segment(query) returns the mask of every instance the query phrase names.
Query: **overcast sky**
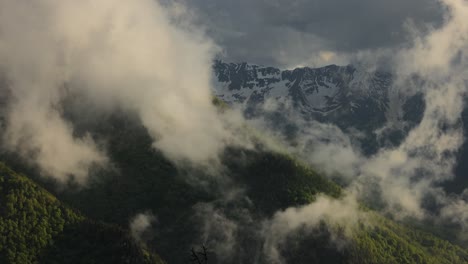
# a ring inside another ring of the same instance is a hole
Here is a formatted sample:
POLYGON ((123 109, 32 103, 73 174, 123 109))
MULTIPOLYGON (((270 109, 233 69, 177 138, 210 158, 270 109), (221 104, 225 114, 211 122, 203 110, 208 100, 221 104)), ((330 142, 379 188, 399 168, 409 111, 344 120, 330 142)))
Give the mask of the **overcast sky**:
POLYGON ((444 12, 436 0, 276 0, 185 0, 186 4, 196 11, 211 36, 223 48, 225 59, 231 61, 248 61, 254 63, 287 67, 306 64, 326 64, 328 59, 333 63, 333 53, 346 54, 392 47, 403 44, 408 37, 405 27, 409 22, 420 27, 424 25, 439 25, 444 12))

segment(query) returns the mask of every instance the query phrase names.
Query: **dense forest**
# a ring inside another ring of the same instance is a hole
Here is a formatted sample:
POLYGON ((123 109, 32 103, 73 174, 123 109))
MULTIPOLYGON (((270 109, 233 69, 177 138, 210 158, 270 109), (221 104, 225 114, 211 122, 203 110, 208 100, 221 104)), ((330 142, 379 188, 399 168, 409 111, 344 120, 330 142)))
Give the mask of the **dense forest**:
POLYGON ((252 0, 236 2, 224 0, 33 0, 0 0, 0 264, 415 264, 468 264, 468 0, 420 0, 408 1, 252 0))
POLYGON ((153 263, 163 263, 159 257, 144 250, 133 240, 127 231, 118 226, 89 219, 59 201, 51 194, 24 176, 17 174, 6 166, 0 163, 0 263, 16 263, 20 264, 35 263, 153 263))
MULTIPOLYGON (((314 169, 283 152, 269 150, 261 138, 257 138, 258 145, 254 150, 234 146, 226 148, 221 156, 222 168, 214 178, 207 168, 173 163, 152 147, 150 136, 136 118, 120 113, 114 113, 105 117, 105 121, 97 123, 87 120, 77 120, 77 134, 80 130, 92 131, 96 140, 107 138, 107 149, 113 164, 111 169, 96 168, 90 171, 91 177, 87 186, 80 186, 71 182, 65 187, 47 178, 41 177, 32 166, 26 166, 13 155, 3 153, 3 158, 17 170, 27 172, 29 177, 19 175, 2 164, 0 190, 1 208, 0 229, 2 233, 0 248, 1 263, 162 263, 157 254, 168 263, 190 263, 191 248, 197 248, 206 243, 208 250, 208 263, 269 263, 268 258, 261 257, 254 259, 264 242, 257 232, 261 222, 272 217, 277 212, 292 206, 302 206, 314 201, 319 193, 335 199, 345 199, 342 188, 318 173, 314 169), (242 241, 232 245, 229 256, 216 251, 217 236, 205 236, 204 224, 212 212, 220 212, 239 226, 233 234, 235 241, 242 241), (137 213, 150 212, 158 217, 154 229, 144 242, 137 242, 129 235, 129 222, 137 213), (225 199, 225 193, 242 190, 241 194, 231 199, 225 199)), ((344 245, 337 248, 332 230, 341 228, 324 222, 312 231, 296 230, 279 247, 286 263, 468 263, 468 250, 427 233, 386 218, 368 209, 363 205, 361 210, 365 211, 372 217, 372 225, 360 224, 351 237, 343 238, 344 245)), ((68 117, 72 120, 77 117, 70 111, 68 117)))

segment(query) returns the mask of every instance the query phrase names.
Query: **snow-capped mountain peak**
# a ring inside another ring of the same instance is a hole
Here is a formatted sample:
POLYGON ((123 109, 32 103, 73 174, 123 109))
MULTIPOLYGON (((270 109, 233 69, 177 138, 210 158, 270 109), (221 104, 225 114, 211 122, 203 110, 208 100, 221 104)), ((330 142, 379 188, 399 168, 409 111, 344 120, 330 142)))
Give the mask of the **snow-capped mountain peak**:
POLYGON ((238 103, 249 104, 263 102, 268 99, 282 100, 291 99, 293 103, 307 112, 314 112, 326 114, 343 108, 352 111, 362 105, 362 99, 375 101, 376 106, 383 109, 387 106, 387 91, 392 82, 391 75, 379 72, 369 72, 350 66, 340 66, 332 65, 320 68, 311 68, 305 67, 292 70, 283 70, 272 67, 268 67, 245 63, 225 63, 221 61, 216 61, 213 67, 215 76, 214 85, 214 92, 216 96, 230 104, 238 103))

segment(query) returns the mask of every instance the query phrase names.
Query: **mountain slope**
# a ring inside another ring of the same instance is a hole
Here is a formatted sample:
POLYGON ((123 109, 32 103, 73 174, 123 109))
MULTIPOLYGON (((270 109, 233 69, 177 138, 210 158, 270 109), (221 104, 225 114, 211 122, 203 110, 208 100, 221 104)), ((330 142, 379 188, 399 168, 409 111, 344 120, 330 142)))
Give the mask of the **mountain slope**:
MULTIPOLYGON (((336 199, 342 199, 342 189, 318 173, 312 168, 283 153, 272 151, 265 147, 261 138, 257 138, 257 149, 250 150, 239 147, 227 147, 221 159, 225 169, 211 176, 209 168, 186 167, 172 163, 156 150, 152 149, 151 138, 137 120, 123 114, 114 114, 107 120, 101 120, 98 126, 87 127, 96 136, 109 139, 109 153, 119 172, 104 172, 87 189, 57 194, 65 200, 94 218, 124 225, 136 213, 148 210, 158 216, 157 230, 147 242, 151 249, 163 253, 163 257, 172 263, 183 263, 187 259, 190 248, 205 243, 210 250, 210 263, 251 263, 263 243, 257 232, 262 222, 276 212, 292 206, 302 206, 313 202, 317 194, 325 194, 336 199), (232 234, 235 243, 230 246, 231 254, 226 257, 218 245, 224 243, 225 222, 236 226, 232 234), (209 226, 216 231, 207 235, 204 226, 218 216, 223 221, 209 226), (226 193, 241 191, 239 195, 226 199, 226 193), (189 183, 195 180, 205 183, 201 185, 189 183)), ((319 237, 314 235, 303 243, 295 242, 299 250, 294 252, 293 247, 286 246, 287 255, 294 257, 289 263, 315 263, 302 257, 305 252, 314 252, 318 257, 324 249, 322 244, 327 245, 329 254, 318 259, 316 263, 326 263, 338 255, 343 263, 397 263, 406 259, 408 263, 440 263, 467 263, 467 251, 433 236, 410 229, 389 220, 378 217, 374 228, 363 226, 356 233, 344 251, 336 249, 330 234, 319 237)), ((305 237, 301 234, 299 241, 305 237)))
POLYGON ((361 232, 357 232, 353 240, 354 242, 349 251, 349 263, 409 263, 434 263, 432 264, 468 263, 468 251, 439 238, 427 233, 407 227, 375 214, 372 221, 376 224, 372 227, 362 227, 361 232))
MULTIPOLYGON (((67 263, 86 259, 85 263, 118 263, 128 261, 135 264, 147 261, 150 256, 133 244, 121 227, 128 226, 131 219, 139 213, 148 212, 156 216, 154 228, 144 240, 149 252, 161 252, 162 257, 171 263, 187 263, 191 249, 205 244, 208 249, 209 263, 271 263, 270 259, 261 252, 266 240, 261 232, 264 222, 270 220, 274 214, 294 205, 301 208, 316 200, 318 194, 327 195, 333 199, 344 199, 340 187, 293 157, 270 149, 264 144, 260 134, 255 136, 256 149, 247 149, 238 146, 227 147, 221 156, 222 167, 218 171, 212 168, 172 163, 162 153, 152 147, 151 137, 138 120, 131 115, 119 112, 100 116, 99 120, 80 119, 79 111, 67 113, 77 132, 88 131, 97 142, 105 142, 108 154, 113 163, 111 169, 92 170, 89 183, 84 189, 73 185, 58 191, 55 186, 37 175, 30 175, 55 194, 60 200, 76 208, 88 218, 115 224, 116 226, 94 222, 74 212, 29 180, 6 169, 7 173, 1 175, 9 182, 0 192, 6 197, 11 189, 28 201, 30 196, 41 202, 30 210, 37 212, 48 212, 42 208, 50 206, 50 212, 60 211, 44 223, 54 228, 47 227, 45 233, 28 231, 27 223, 21 222, 23 212, 12 214, 1 222, 15 222, 14 226, 22 226, 22 229, 8 239, 12 241, 3 249, 14 253, 1 253, 6 263, 30 263, 37 259, 46 263, 67 263), (45 242, 27 247, 22 243, 37 240, 35 234, 45 242), (17 241, 13 237, 19 232, 25 239, 17 241), (17 262, 18 255, 26 262, 17 262), (70 219, 59 215, 70 215, 70 219), (63 226, 52 223, 64 223, 63 226)), ((300 228, 287 237, 286 241, 278 246, 287 263, 468 263, 468 251, 420 231, 412 230, 402 225, 376 215, 373 226, 359 225, 352 236, 341 240, 344 244, 335 244, 341 228, 324 222, 312 230, 300 228)), ((12 202, 6 208, 14 208, 12 202)))
POLYGON ((277 99, 284 100, 288 98, 292 99, 293 103, 303 111, 312 114, 331 115, 335 112, 353 112, 371 108, 381 111, 388 107, 389 99, 389 89, 393 81, 392 75, 382 72, 369 72, 350 66, 340 66, 332 65, 321 68, 297 68, 293 70, 282 70, 271 67, 265 67, 243 63, 238 64, 215 61, 213 68, 215 77, 215 94, 223 100, 229 103, 240 103, 253 104, 265 101, 269 99, 277 99))
POLYGON ((232 105, 243 105, 247 118, 261 118, 274 119, 271 123, 278 124, 280 119, 282 123, 292 123, 286 116, 291 113, 306 120, 316 120, 320 122, 335 124, 344 131, 360 131, 364 136, 357 139, 362 146, 364 153, 371 155, 381 146, 398 144, 411 128, 421 121, 424 105, 421 101, 421 95, 409 92, 405 95, 399 94, 393 88, 394 76, 383 71, 370 71, 352 66, 340 66, 332 65, 320 68, 311 68, 305 67, 292 70, 284 70, 245 63, 227 63, 216 60, 213 66, 214 78, 213 82, 214 92, 220 99, 232 105), (384 131, 383 135, 376 134, 376 130, 382 127, 389 122, 400 124, 391 131, 384 131), (271 104, 275 110, 273 118, 271 117, 271 104))
POLYGON ((89 220, 61 203, 52 195, 35 184, 27 178, 16 173, 0 162, 0 263, 127 263, 162 263, 158 258, 143 252, 133 241, 127 232, 115 226, 89 220))

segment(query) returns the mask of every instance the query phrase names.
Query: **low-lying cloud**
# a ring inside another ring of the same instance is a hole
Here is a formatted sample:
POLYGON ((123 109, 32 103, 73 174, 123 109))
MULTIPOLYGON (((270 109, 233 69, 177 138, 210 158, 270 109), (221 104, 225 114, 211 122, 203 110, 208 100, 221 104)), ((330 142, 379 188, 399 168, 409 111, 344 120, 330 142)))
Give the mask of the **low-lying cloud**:
MULTIPOLYGON (((359 213, 359 205, 354 197, 348 196, 339 200, 324 196, 318 196, 314 202, 305 206, 297 208, 289 208, 283 211, 278 212, 269 220, 264 223, 263 234, 265 238, 263 249, 263 253, 268 261, 268 263, 285 263, 278 248, 280 244, 284 243, 288 236, 290 234, 301 229, 310 230, 316 227, 321 223, 326 223, 331 228, 339 226, 344 227, 343 234, 343 239, 350 238, 358 223, 363 223, 366 218, 365 212, 359 213)), ((336 234, 332 232, 331 241, 336 240, 336 246, 340 247, 340 241, 332 237, 336 234)))
MULTIPOLYGON (((366 140, 366 135, 351 129, 344 131, 332 124, 319 122, 305 118, 287 102, 271 100, 266 101, 261 112, 272 113, 278 112, 296 128, 292 141, 290 135, 284 135, 283 127, 264 118, 254 119, 249 123, 260 129, 272 133, 282 139, 288 151, 294 153, 311 164, 316 168, 345 184, 347 197, 337 201, 322 197, 307 206, 297 208, 293 207, 276 213, 273 217, 265 222, 261 255, 275 263, 285 263, 280 247, 291 235, 300 230, 308 230, 312 232, 322 221, 351 229, 367 215, 359 209, 358 203, 362 202, 386 213, 397 219, 416 219, 429 221, 435 224, 457 226, 460 241, 467 241, 467 190, 461 195, 447 193, 439 184, 454 179, 453 171, 457 161, 458 151, 465 140, 461 115, 463 110, 467 91, 468 75, 468 2, 461 0, 441 0, 440 4, 448 10, 441 27, 425 32, 413 30, 411 44, 392 51, 386 50, 368 54, 360 53, 349 55, 342 61, 355 60, 369 71, 381 68, 380 62, 385 59, 385 68, 391 70, 395 79, 390 91, 391 96, 403 98, 419 93, 424 96, 425 108, 421 121, 409 131, 398 145, 384 146, 370 156, 363 153, 358 143, 366 140)), ((391 109, 388 114, 389 124, 374 133, 379 133, 392 126, 405 126, 400 109, 391 109)), ((402 107, 402 104, 390 107, 402 107)))
POLYGON ((89 136, 74 137, 72 124, 64 120, 59 104, 67 91, 78 91, 87 95, 98 106, 103 109, 118 108, 136 112, 154 140, 154 146, 163 151, 170 159, 200 162, 215 158, 227 134, 212 103, 210 84, 212 58, 219 49, 200 29, 190 26, 191 14, 180 4, 164 5, 152 0, 126 1, 102 1, 44 0, 34 1, 0 0, 0 67, 12 96, 6 116, 7 124, 3 139, 4 147, 19 153, 39 166, 45 174, 65 182, 72 173, 80 182, 85 182, 88 168, 94 164, 103 165, 107 160, 105 152, 89 136))
POLYGON ((136 215, 133 219, 131 219, 129 227, 130 228, 130 232, 132 236, 135 240, 136 241, 140 243, 144 243, 148 240, 147 236, 151 234, 151 230, 152 226, 156 221, 157 219, 153 214, 149 212, 144 212, 146 213, 141 213, 136 215))
MULTIPOLYGON (((199 29, 191 26, 191 14, 182 5, 164 5, 152 0, 126 1, 103 0, 99 1, 49 0, 28 1, 24 0, 0 0, 0 70, 11 95, 6 112, 6 129, 3 133, 3 146, 38 165, 46 175, 65 182, 71 174, 81 183, 85 183, 90 167, 108 163, 106 152, 87 134, 79 137, 74 134, 73 124, 64 119, 60 103, 69 90, 86 94, 98 108, 109 109, 119 108, 136 113, 154 140, 153 145, 174 161, 185 160, 200 163, 215 159, 226 143, 234 139, 211 102, 211 80, 212 60, 220 49, 199 29)), ((410 217, 425 218, 430 216, 423 205, 425 196, 433 194, 441 208, 437 219, 449 219, 467 229, 466 198, 446 195, 435 184, 451 179, 458 149, 465 140, 460 122, 468 74, 468 3, 462 0, 439 0, 449 11, 441 27, 419 34, 415 31, 411 46, 400 49, 389 63, 400 78, 395 85, 423 93, 426 103, 423 119, 398 146, 382 149, 369 158, 361 154, 350 137, 334 126, 301 120, 293 116, 302 128, 296 142, 288 148, 329 174, 343 174, 347 182, 347 196, 338 201, 319 196, 315 202, 300 208, 290 208, 275 214, 272 219, 265 221, 263 255, 281 262, 278 246, 292 232, 304 227, 313 228, 323 221, 347 226, 360 220, 358 201, 372 196, 370 184, 375 186, 386 211, 397 217, 410 217), (402 85, 415 76, 424 80, 421 86, 409 87, 402 85)), ((235 221, 210 204, 205 204, 198 209, 208 216, 202 231, 206 240, 216 241, 217 250, 228 256, 240 229, 235 221)), ((153 221, 151 215, 141 214, 131 222, 132 233, 138 240, 153 221)), ((340 60, 338 53, 322 50, 318 46, 320 61, 340 60)), ((309 40, 317 39, 294 30, 290 35, 309 40)), ((354 58, 366 59, 370 55, 359 53, 342 60, 354 58)), ((227 32, 234 37, 243 32, 227 32)))

